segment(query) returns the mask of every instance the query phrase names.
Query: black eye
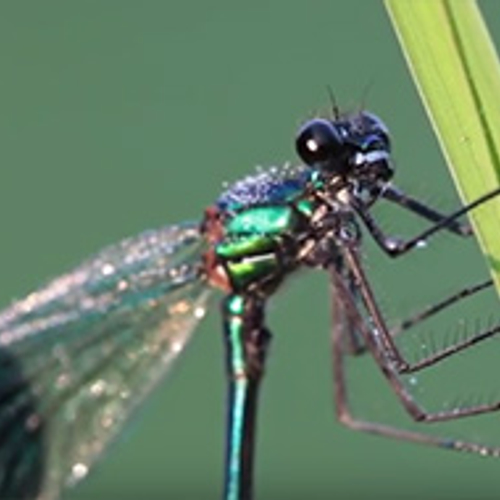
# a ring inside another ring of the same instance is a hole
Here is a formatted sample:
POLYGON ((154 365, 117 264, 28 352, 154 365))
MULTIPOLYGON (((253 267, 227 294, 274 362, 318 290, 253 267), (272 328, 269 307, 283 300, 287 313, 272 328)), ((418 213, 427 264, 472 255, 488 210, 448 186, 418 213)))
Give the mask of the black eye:
POLYGON ((335 161, 343 146, 343 142, 338 131, 331 122, 323 119, 316 119, 306 123, 299 131, 296 140, 296 150, 302 160, 307 164, 311 166, 320 163, 335 161))

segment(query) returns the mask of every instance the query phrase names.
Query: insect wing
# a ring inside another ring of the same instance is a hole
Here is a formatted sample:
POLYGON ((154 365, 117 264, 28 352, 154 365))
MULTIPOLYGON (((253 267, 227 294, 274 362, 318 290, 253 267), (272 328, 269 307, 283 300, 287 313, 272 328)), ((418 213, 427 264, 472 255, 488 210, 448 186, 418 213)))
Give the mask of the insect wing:
POLYGON ((146 232, 105 249, 90 260, 12 305, 0 315, 0 498, 57 498, 64 487, 72 485, 82 479, 117 434, 134 409, 163 377, 183 348, 204 313, 209 290, 199 272, 200 259, 204 246, 195 223, 187 223, 146 232))

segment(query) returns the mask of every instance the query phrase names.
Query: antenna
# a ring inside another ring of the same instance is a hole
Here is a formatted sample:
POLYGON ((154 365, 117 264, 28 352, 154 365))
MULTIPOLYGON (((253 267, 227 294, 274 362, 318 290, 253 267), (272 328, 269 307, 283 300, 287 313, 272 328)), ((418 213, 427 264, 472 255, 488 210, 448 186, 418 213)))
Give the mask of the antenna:
POLYGON ((368 82, 366 83, 362 90, 361 95, 360 107, 360 111, 362 111, 366 109, 366 102, 368 99, 368 95, 371 91, 374 85, 374 80, 373 78, 368 82))
POLYGON ((340 111, 332 88, 328 83, 326 86, 327 93, 330 101, 331 109, 333 114, 333 118, 336 120, 339 119, 340 115, 340 111))

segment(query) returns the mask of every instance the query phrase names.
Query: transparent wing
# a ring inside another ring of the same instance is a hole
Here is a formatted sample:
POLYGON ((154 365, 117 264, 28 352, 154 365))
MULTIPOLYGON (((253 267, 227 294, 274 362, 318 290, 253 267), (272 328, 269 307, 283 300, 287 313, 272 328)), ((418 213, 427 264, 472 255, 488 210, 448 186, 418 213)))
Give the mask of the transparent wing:
POLYGON ((143 233, 108 248, 80 266, 12 305, 0 315, 0 498, 55 499, 63 487, 70 486, 85 476, 91 466, 117 434, 134 409, 166 373, 183 348, 191 333, 203 315, 210 290, 198 272, 203 241, 194 222, 143 233))

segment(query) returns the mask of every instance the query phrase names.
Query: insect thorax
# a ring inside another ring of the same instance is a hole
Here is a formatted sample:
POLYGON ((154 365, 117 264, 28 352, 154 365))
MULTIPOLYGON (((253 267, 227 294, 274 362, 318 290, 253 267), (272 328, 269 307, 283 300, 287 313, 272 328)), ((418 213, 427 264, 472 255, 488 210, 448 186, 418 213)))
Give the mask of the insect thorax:
POLYGON ((280 285, 286 275, 299 265, 297 257, 301 245, 309 226, 309 219, 314 209, 314 203, 307 194, 310 183, 310 170, 299 168, 291 169, 290 168, 267 170, 237 182, 221 195, 216 204, 206 212, 204 228, 209 240, 212 244, 207 259, 208 263, 206 272, 212 283, 228 291, 238 292, 253 290, 268 295, 280 285))

